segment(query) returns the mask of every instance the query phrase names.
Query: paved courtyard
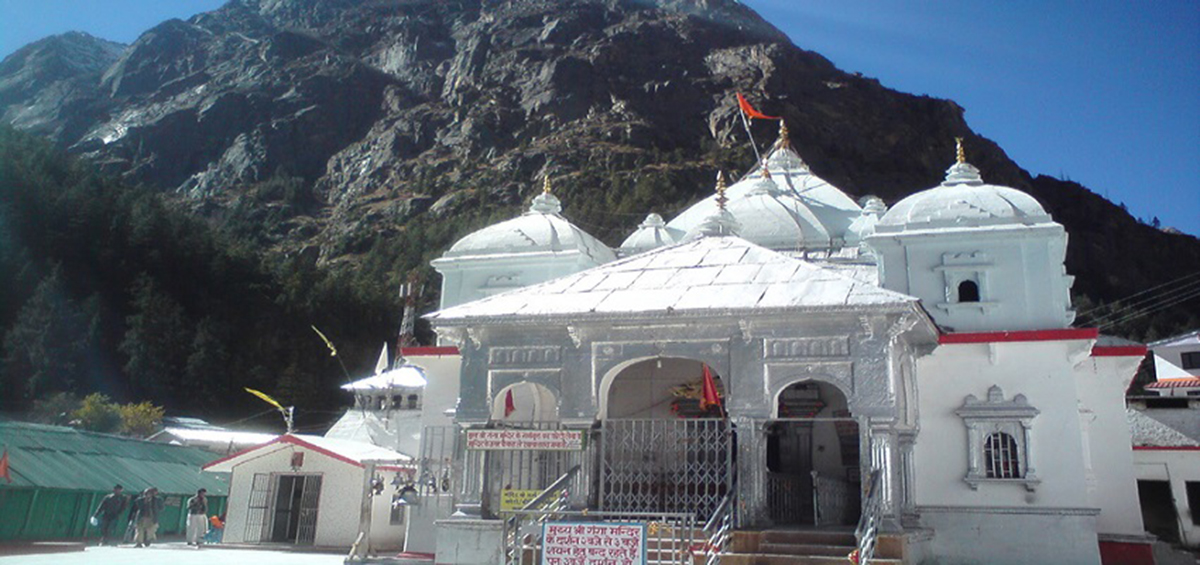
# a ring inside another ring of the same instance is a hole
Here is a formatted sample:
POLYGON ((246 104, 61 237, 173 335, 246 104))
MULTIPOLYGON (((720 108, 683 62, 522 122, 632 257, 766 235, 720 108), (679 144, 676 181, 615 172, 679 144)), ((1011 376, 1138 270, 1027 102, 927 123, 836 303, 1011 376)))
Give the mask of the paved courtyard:
POLYGON ((181 542, 167 542, 147 548, 121 547, 89 547, 84 551, 10 556, 0 557, 0 565, 132 565, 141 564, 198 565, 229 564, 279 565, 341 565, 344 560, 344 555, 304 553, 251 549, 230 549, 213 546, 197 550, 181 542))

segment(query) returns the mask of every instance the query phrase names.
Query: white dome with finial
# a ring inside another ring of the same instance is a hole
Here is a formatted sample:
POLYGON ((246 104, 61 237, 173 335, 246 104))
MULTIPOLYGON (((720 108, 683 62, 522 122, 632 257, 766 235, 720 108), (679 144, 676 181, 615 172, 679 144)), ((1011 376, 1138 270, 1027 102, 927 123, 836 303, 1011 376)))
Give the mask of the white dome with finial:
POLYGON ((667 227, 666 221, 657 213, 651 213, 646 218, 630 236, 624 241, 620 247, 621 252, 628 255, 676 243, 681 240, 683 234, 667 227))
POLYGON ((976 227, 1007 224, 1037 224, 1051 222, 1050 217, 1042 206, 1031 196, 1017 189, 985 183, 977 168, 966 162, 960 143, 957 161, 947 171, 945 179, 941 185, 906 197, 891 208, 879 221, 875 229, 879 233, 952 227, 976 227))
POLYGON ((551 193, 548 177, 542 192, 534 198, 528 211, 518 217, 486 227, 470 234, 455 242, 443 256, 444 258, 542 251, 547 252, 576 252, 593 258, 601 263, 616 259, 615 253, 603 243, 570 222, 561 215, 561 201, 551 193))
MULTIPOLYGON (((786 126, 781 124, 780 137, 764 160, 761 168, 748 174, 727 189, 728 211, 742 227, 738 236, 760 245, 777 250, 782 249, 839 247, 846 239, 848 227, 861 215, 861 209, 848 195, 812 173, 789 143, 786 126)), ((690 233, 716 212, 715 194, 691 206, 667 224, 668 228, 690 233)))

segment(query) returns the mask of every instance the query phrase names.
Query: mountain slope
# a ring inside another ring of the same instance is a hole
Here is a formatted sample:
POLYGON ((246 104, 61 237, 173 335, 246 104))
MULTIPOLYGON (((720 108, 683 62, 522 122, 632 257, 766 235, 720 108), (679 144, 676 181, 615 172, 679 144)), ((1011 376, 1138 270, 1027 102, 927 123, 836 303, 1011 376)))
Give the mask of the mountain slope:
MULTIPOLYGON (((0 75, 0 101, 10 122, 48 135, 106 170, 165 190, 182 205, 279 253, 315 255, 323 264, 368 264, 386 281, 426 261, 467 230, 515 212, 546 173, 554 176, 569 217, 613 245, 650 211, 670 214, 709 191, 714 168, 745 170, 754 160, 737 117, 732 93, 747 92, 766 112, 785 116, 797 148, 815 172, 856 197, 874 193, 889 202, 938 183, 953 154, 953 138, 966 137, 971 160, 989 181, 1025 189, 1043 201, 1072 234, 1069 265, 1092 302, 1109 302, 1170 278, 1183 262, 1200 258, 1196 238, 1149 231, 1115 207, 1100 205, 1084 187, 1028 175, 996 145, 972 133, 955 102, 891 91, 875 80, 842 72, 821 56, 798 48, 774 27, 734 0, 234 0, 219 10, 151 28, 100 73, 73 74, 76 106, 40 104, 63 125, 35 127, 8 116, 47 90, 18 77, 6 60, 0 75), (1149 267, 1134 274, 1121 267, 1122 258, 1096 249, 1133 251, 1149 267), (283 193, 259 188, 280 179, 293 179, 299 188, 283 193)), ((761 143, 774 137, 770 125, 758 124, 754 133, 761 143)), ((1146 335, 1147 328, 1130 328, 1128 335, 1146 335)))

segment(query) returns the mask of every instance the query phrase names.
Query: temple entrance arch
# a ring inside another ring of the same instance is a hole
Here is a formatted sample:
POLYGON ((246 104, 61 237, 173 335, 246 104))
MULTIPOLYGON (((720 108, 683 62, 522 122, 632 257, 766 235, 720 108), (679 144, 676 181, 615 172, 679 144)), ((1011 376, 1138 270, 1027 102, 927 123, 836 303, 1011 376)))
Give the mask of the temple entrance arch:
POLYGON ((491 422, 512 424, 541 422, 555 422, 559 421, 558 408, 558 400, 553 391, 543 385, 527 381, 520 381, 503 388, 496 394, 491 403, 491 422))
POLYGON ((767 425, 767 443, 765 467, 769 515, 775 524, 811 524, 820 526, 849 525, 857 522, 860 504, 860 437, 858 423, 851 415, 846 396, 838 387, 826 382, 808 379, 795 382, 782 389, 775 399, 772 418, 767 425))
MULTIPOLYGON (((526 500, 533 493, 542 491, 574 466, 586 461, 583 452, 571 451, 545 451, 529 449, 510 449, 484 452, 485 478, 482 496, 487 512, 494 515, 507 509, 506 504, 511 506, 513 500, 526 500)), ((559 420, 558 398, 550 388, 542 384, 523 380, 511 384, 497 391, 491 402, 489 427, 519 430, 558 430, 563 428, 559 420)))
MULTIPOLYGON (((601 442, 599 507, 604 510, 636 512, 690 512, 706 520, 731 490, 734 478, 732 427, 719 406, 702 407, 705 363, 697 360, 677 357, 649 357, 621 364, 601 380, 601 442)), ((724 401, 720 375, 709 366, 720 399, 724 401)))

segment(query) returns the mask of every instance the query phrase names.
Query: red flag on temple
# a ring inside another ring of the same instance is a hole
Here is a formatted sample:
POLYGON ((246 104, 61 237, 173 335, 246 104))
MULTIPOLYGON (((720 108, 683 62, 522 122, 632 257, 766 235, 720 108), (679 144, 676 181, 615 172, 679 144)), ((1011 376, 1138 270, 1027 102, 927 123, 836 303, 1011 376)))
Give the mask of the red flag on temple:
POLYGON ((770 116, 764 114, 754 109, 741 93, 737 93, 737 98, 741 111, 749 118, 754 119, 777 120, 781 119, 780 117, 770 116))
POLYGON ((513 392, 511 389, 506 392, 505 403, 504 416, 507 418, 516 409, 514 399, 513 392))
POLYGON ((721 407, 721 402, 714 379, 707 365, 703 364, 703 373, 702 396, 700 403, 700 408, 705 411, 711 406, 721 407))
POLYGON ((2 477, 9 483, 13 483, 10 475, 9 460, 9 456, 6 449, 5 449, 2 456, 0 456, 0 477, 2 477))

